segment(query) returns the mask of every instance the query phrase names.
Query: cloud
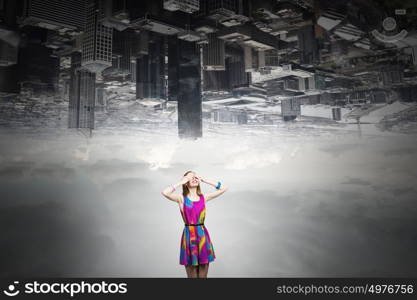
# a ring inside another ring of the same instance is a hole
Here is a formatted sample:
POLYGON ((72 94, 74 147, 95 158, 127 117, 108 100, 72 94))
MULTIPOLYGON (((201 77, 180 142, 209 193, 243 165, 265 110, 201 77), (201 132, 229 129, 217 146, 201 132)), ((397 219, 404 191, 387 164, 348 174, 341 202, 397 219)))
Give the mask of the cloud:
POLYGON ((398 203, 399 208, 395 218, 382 214, 374 214, 378 217, 373 217, 369 208, 378 209, 378 205, 370 203, 362 204, 367 195, 360 192, 349 192, 326 190, 306 191, 302 193, 292 193, 285 195, 267 191, 244 191, 229 194, 226 200, 213 200, 209 218, 216 218, 216 226, 213 230, 213 240, 221 251, 221 259, 237 265, 230 274, 245 274, 249 276, 277 276, 282 273, 288 276, 358 276, 363 275, 369 276, 401 274, 411 276, 415 273, 416 256, 407 251, 404 245, 412 249, 417 246, 416 233, 412 224, 417 221, 417 217, 407 211, 408 202, 398 203), (246 264, 238 264, 242 260, 246 264), (405 254, 408 259, 403 259, 405 254))
POLYGON ((0 276, 69 276, 76 275, 80 276, 98 274, 104 270, 100 268, 105 266, 105 259, 112 255, 115 245, 111 238, 104 232, 99 229, 103 221, 98 216, 98 212, 104 219, 107 213, 105 207, 99 205, 100 195, 93 189, 84 185, 75 183, 71 185, 51 177, 47 179, 30 179, 12 183, 0 181, 0 197, 2 201, 0 208, 0 226, 6 229, 7 234, 0 235, 0 243, 2 251, 0 276))
POLYGON ((26 172, 32 168, 35 164, 34 162, 26 161, 5 161, 1 164, 0 169, 0 178, 7 179, 17 179, 24 176, 26 172))
MULTIPOLYGON (((385 150, 415 148, 407 137, 373 137, 369 139, 343 136, 341 140, 320 138, 324 128, 319 132, 308 129, 309 136, 303 136, 302 128, 272 129, 262 135, 239 134, 240 127, 233 127, 233 131, 220 132, 209 131, 206 137, 194 142, 179 142, 176 138, 162 134, 110 131, 111 136, 104 130, 97 133, 86 147, 84 140, 65 135, 38 134, 33 140, 22 134, 2 135, 0 178, 0 224, 5 230, 0 239, 2 249, 0 275, 53 276, 137 276, 150 277, 185 276, 184 267, 178 264, 180 238, 184 226, 177 204, 161 196, 160 191, 167 186, 179 181, 185 171, 193 170, 210 179, 221 181, 229 186, 229 191, 207 204, 206 224, 213 242, 217 257, 210 269, 210 276, 229 277, 302 276, 416 276, 417 256, 411 249, 417 249, 415 225, 417 220, 415 161, 411 155, 384 155, 385 150), (74 159, 73 148, 83 153, 89 148, 88 160, 74 159)), ((214 187, 203 185, 203 192, 210 192, 214 187)))
POLYGON ((279 164, 282 159, 282 155, 280 153, 272 152, 268 150, 249 150, 251 151, 246 151, 239 153, 234 154, 225 164, 225 169, 234 170, 243 170, 253 168, 262 168, 270 165, 271 164, 279 164))
POLYGON ((341 183, 344 184, 361 185, 366 186, 371 184, 370 182, 359 178, 350 178, 346 181, 341 183))
POLYGON ((343 154, 344 154, 349 151, 355 150, 356 149, 360 146, 359 143, 351 144, 342 144, 336 143, 338 144, 332 144, 321 148, 322 151, 325 152, 332 154, 334 157, 338 157, 343 154))
POLYGON ((417 149, 409 148, 398 148, 400 149, 396 149, 384 150, 383 152, 385 156, 395 156, 412 155, 416 155, 417 153, 417 149))

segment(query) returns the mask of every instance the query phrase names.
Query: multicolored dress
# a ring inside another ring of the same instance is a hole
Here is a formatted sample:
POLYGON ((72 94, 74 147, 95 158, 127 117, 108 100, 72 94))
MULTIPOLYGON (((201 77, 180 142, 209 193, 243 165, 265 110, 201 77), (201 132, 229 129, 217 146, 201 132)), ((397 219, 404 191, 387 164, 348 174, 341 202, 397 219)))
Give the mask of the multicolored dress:
POLYGON ((205 216, 206 212, 204 195, 200 195, 198 201, 192 201, 185 195, 184 200, 181 210, 180 211, 185 224, 202 224, 204 225, 190 226, 185 226, 182 234, 180 248, 180 256, 179 263, 182 265, 191 265, 196 266, 200 264, 205 264, 214 261, 215 257, 214 249, 208 232, 204 224, 205 216))

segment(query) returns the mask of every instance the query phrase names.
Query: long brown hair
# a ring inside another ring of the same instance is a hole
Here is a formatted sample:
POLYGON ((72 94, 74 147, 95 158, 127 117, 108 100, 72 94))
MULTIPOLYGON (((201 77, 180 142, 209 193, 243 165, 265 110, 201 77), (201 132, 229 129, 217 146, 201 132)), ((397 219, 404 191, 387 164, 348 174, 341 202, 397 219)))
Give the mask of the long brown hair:
MULTIPOLYGON (((187 197, 189 193, 189 189, 187 185, 187 184, 183 184, 182 187, 183 191, 182 193, 185 198, 186 195, 187 197)), ((198 185, 196 190, 198 195, 201 196, 202 194, 200 186, 200 184, 198 185)), ((196 173, 192 171, 188 171, 182 176, 186 176, 189 173, 196 173)))

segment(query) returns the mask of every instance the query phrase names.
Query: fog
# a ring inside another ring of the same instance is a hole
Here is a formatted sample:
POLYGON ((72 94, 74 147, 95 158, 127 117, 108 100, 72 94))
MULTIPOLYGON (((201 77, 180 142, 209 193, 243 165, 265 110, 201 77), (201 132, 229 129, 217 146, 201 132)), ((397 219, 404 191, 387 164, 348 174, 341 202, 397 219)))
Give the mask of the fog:
MULTIPOLYGON (((185 269, 179 262, 180 238, 184 227, 178 205, 161 196, 161 191, 169 185, 178 182, 186 171, 192 170, 209 180, 220 181, 230 188, 227 192, 207 203, 206 226, 212 239, 216 260, 210 264, 208 277, 292 277, 417 276, 417 205, 416 200, 417 168, 415 135, 381 132, 370 125, 359 130, 356 126, 326 127, 285 124, 269 126, 218 125, 205 123, 203 138, 195 140, 178 139, 176 126, 133 129, 125 128, 103 128, 94 131, 91 139, 78 132, 67 129, 0 129, 0 168, 1 276, 61 276, 186 277, 185 269)), ((215 188, 202 183, 202 193, 210 193, 215 188)))

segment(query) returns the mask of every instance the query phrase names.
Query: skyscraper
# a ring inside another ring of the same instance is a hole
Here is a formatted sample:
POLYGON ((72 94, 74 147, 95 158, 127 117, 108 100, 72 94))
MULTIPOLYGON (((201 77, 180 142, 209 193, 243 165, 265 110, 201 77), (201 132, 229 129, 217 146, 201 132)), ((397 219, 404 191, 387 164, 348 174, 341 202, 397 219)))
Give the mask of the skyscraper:
POLYGON ((95 85, 96 74, 87 70, 80 68, 81 64, 81 54, 77 52, 74 52, 71 57, 71 70, 70 87, 68 128, 85 128, 94 129, 95 96, 96 84, 95 85))
POLYGON ((145 54, 138 57, 136 71, 136 83, 137 81, 136 92, 137 98, 154 98, 165 99, 167 95, 166 94, 165 80, 166 72, 165 63, 166 49, 165 40, 162 35, 155 33, 149 33, 149 49, 148 54, 145 54))
POLYGON ((191 138, 202 137, 202 110, 201 85, 200 48, 196 43, 170 38, 168 43, 169 81, 169 99, 178 101, 178 132, 180 137, 191 138))
POLYGON ((85 68, 94 73, 103 71, 106 68, 112 66, 112 48, 113 28, 105 26, 99 21, 102 14, 100 11, 102 7, 99 0, 90 0, 87 5, 87 20, 82 45, 82 61, 81 65, 85 68))
POLYGON ((188 13, 192 13, 198 11, 200 8, 200 0, 164 0, 164 9, 172 11, 176 11, 179 10, 188 13))
POLYGON ((207 71, 220 70, 225 70, 225 41, 217 38, 215 33, 210 33, 207 35, 208 43, 202 46, 203 56, 203 69, 207 71))
POLYGON ((84 30, 86 18, 86 12, 85 8, 86 0, 69 0, 61 1, 53 0, 55 1, 45 0, 24 0, 23 13, 21 20, 22 25, 29 25, 41 27, 52 30, 60 30, 78 32, 78 33, 84 30))
POLYGON ((314 25, 307 25, 300 28, 298 32, 298 39, 300 55, 300 64, 311 65, 319 61, 319 57, 318 44, 314 34, 314 25))

